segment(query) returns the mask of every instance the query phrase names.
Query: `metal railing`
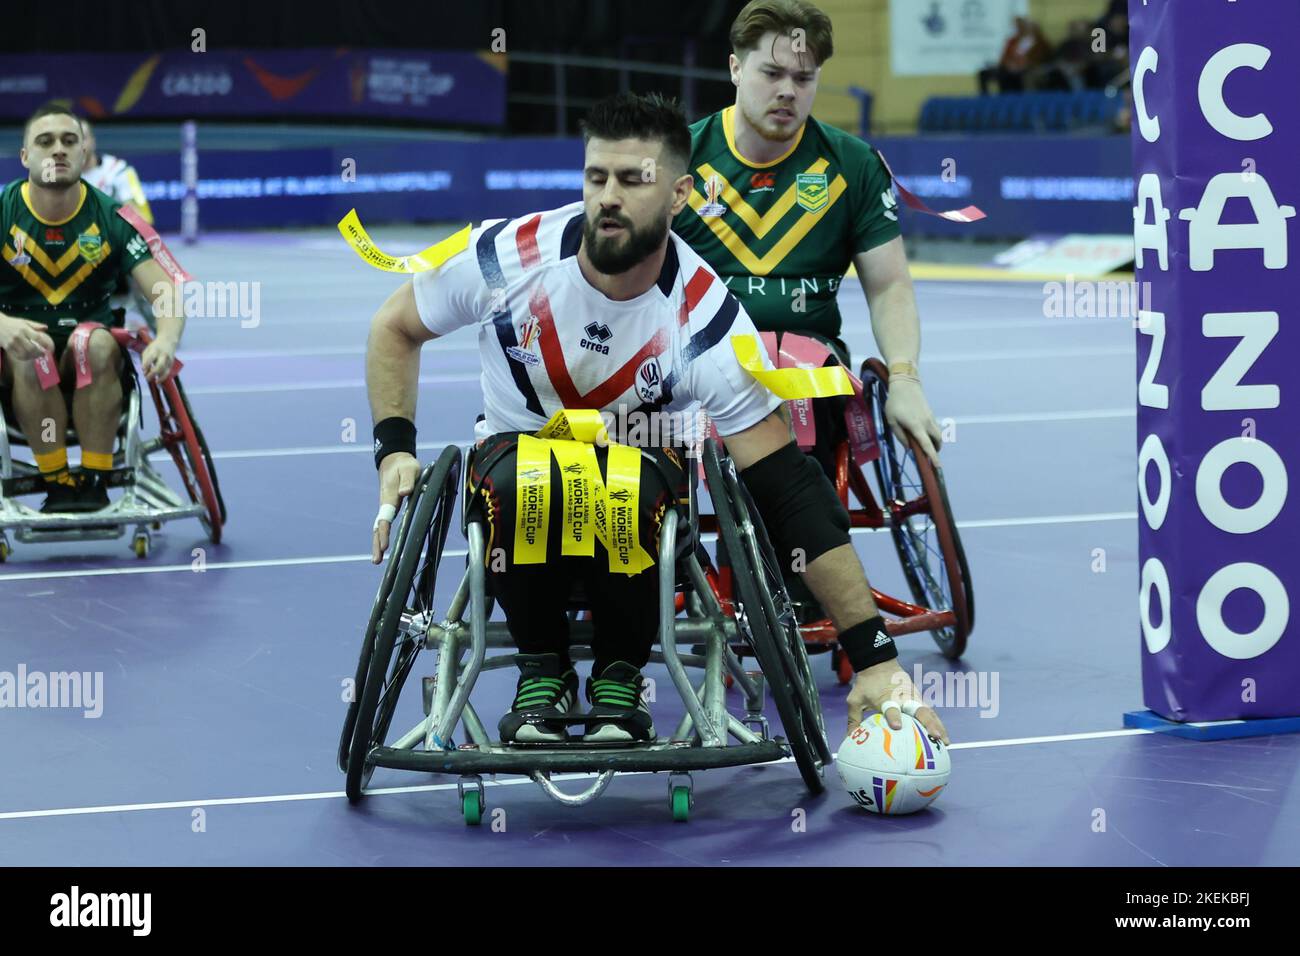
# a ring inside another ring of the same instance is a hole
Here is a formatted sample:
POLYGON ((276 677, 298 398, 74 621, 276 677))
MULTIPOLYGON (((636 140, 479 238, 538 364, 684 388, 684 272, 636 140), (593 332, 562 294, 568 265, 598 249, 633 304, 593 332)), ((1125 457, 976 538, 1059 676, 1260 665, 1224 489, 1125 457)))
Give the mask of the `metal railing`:
MULTIPOLYGON (((684 64, 670 64, 578 55, 525 52, 511 52, 508 57, 512 62, 552 66, 555 86, 550 94, 530 93, 512 93, 507 97, 510 102, 541 106, 550 105, 554 111, 556 137, 568 136, 568 113, 571 108, 587 109, 598 101, 589 97, 569 97, 567 89, 567 71, 571 68, 600 70, 620 73, 619 89, 624 92, 630 88, 630 77, 633 72, 677 78, 681 80, 679 98, 688 117, 695 117, 696 85, 698 81, 731 84, 729 70, 701 68, 694 65, 695 44, 687 44, 684 64)), ((860 108, 859 132, 864 138, 869 134, 872 94, 861 87, 824 84, 820 88, 821 92, 851 95, 857 98, 860 108)))

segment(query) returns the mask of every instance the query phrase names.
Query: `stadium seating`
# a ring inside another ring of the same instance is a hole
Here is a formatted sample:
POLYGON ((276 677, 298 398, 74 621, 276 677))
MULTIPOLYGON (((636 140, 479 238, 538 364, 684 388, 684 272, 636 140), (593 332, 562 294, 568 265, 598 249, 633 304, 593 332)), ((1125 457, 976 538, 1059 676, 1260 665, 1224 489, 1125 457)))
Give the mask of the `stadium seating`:
POLYGON ((1056 92, 1011 94, 996 96, 953 97, 932 97, 923 104, 920 116, 920 131, 924 133, 986 133, 1095 131, 1109 129, 1122 104, 1120 97, 1098 91, 1085 91, 1076 93, 1056 92))

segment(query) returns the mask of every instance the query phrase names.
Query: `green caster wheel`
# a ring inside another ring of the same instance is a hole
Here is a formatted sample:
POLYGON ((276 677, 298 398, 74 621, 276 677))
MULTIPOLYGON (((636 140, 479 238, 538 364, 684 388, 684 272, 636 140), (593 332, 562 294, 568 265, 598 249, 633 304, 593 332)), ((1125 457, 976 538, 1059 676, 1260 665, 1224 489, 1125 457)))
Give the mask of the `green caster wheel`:
POLYGON ((683 785, 672 788, 671 797, 673 818, 675 822, 684 822, 688 821, 691 805, 691 794, 689 789, 683 785))
POLYGON ((462 794, 462 807, 465 823, 471 826, 481 825, 483 806, 481 794, 475 789, 462 794))

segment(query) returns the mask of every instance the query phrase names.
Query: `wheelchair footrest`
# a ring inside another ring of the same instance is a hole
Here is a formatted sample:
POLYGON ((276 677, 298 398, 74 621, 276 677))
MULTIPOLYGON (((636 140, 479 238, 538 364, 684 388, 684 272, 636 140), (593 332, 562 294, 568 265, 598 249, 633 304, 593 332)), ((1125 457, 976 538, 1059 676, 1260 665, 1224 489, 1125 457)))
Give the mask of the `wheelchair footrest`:
POLYGON ((779 761, 787 756, 783 741, 777 739, 755 743, 706 748, 687 744, 661 745, 653 749, 606 751, 560 746, 550 751, 500 752, 469 749, 444 752, 419 751, 381 747, 372 749, 366 758, 378 767, 441 774, 509 773, 526 775, 536 771, 559 772, 646 772, 700 770, 779 761))
MULTIPOLYGON (((6 497, 46 493, 48 489, 42 474, 31 474, 0 480, 0 492, 6 497)), ((134 483, 134 469, 120 468, 104 473, 104 479, 106 487, 123 487, 134 483)))

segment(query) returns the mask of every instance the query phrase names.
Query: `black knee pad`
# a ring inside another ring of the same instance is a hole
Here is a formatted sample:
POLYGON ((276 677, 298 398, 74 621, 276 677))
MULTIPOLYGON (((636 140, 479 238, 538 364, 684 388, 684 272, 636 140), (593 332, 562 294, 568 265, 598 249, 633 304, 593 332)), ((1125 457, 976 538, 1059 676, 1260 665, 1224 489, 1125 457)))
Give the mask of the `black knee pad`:
POLYGON ((797 551, 802 553, 804 564, 809 564, 826 552, 849 542, 850 518, 829 480, 815 461, 804 454, 793 442, 742 471, 741 477, 754 500, 779 560, 783 565, 797 551))

